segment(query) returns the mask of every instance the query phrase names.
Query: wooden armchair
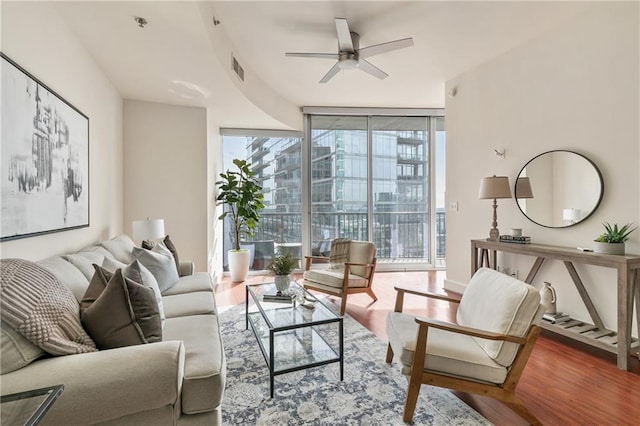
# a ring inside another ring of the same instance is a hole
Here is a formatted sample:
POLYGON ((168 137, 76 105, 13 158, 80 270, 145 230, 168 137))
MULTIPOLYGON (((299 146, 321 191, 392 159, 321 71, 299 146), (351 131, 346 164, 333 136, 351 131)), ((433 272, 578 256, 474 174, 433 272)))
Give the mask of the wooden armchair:
POLYGON ((347 295, 366 292, 375 302, 377 298, 371 287, 376 265, 376 249, 374 243, 363 241, 353 241, 342 239, 332 240, 330 257, 320 256, 305 256, 305 269, 303 277, 303 287, 341 297, 341 304, 340 315, 344 315, 346 308, 347 295), (310 269, 313 262, 329 263, 329 269, 310 269), (345 246, 344 259, 337 261, 341 257, 335 252, 340 251, 340 246, 345 246))
POLYGON ((481 268, 472 278, 462 298, 458 300, 445 295, 429 293, 395 287, 397 291, 395 311, 388 314, 386 325, 389 341, 386 362, 391 363, 395 353, 400 361, 403 374, 409 376, 409 382, 402 420, 408 422, 412 421, 420 388, 422 383, 495 398, 504 403, 529 422, 536 425, 541 424, 514 393, 540 331, 538 324, 544 312, 538 291, 528 284, 490 269, 481 268), (457 324, 413 316, 402 312, 404 293, 434 298, 458 304, 457 324))

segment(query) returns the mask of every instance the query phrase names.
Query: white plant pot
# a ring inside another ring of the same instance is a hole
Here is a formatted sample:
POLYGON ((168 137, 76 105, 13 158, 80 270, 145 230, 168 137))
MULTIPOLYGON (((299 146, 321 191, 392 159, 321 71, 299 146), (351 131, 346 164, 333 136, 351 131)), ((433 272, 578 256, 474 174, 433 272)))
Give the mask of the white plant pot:
POLYGON ((277 291, 279 292, 283 292, 289 289, 290 285, 290 276, 288 275, 276 275, 274 278, 275 283, 277 291))
POLYGON ((593 246, 594 253, 613 255, 625 255, 625 243, 614 243, 600 242, 594 241, 593 246))
POLYGON ((250 254, 249 250, 244 250, 242 249, 238 251, 234 250, 230 250, 228 253, 228 257, 229 271, 231 278, 232 282, 242 282, 245 280, 249 270, 250 258, 250 254))

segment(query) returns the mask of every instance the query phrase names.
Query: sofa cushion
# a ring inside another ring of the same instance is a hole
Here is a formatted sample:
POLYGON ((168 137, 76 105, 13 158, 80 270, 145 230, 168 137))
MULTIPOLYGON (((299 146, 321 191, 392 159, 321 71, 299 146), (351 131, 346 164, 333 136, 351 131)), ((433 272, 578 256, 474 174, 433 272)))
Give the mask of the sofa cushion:
POLYGON ((93 264, 102 265, 106 253, 111 256, 103 247, 101 251, 97 250, 92 251, 80 252, 73 254, 69 254, 63 255, 63 257, 81 271, 87 280, 91 280, 94 272, 93 264))
MULTIPOLYGON (((497 383, 503 383, 507 373, 507 369, 490 358, 482 348, 469 336, 437 329, 429 328, 427 339, 427 350, 425 358, 424 368, 457 376, 472 378, 482 382, 497 383)), ((389 312, 386 321, 386 329, 392 349, 402 365, 402 372, 406 375, 410 375, 410 368, 414 355, 418 326, 413 315, 395 312, 389 312)))
POLYGON ((128 265, 113 259, 105 258, 101 267, 112 273, 118 269, 122 269, 123 275, 137 283, 147 286, 153 289, 156 297, 156 303, 157 301, 162 324, 164 324, 165 319, 165 315, 163 307, 162 296, 157 281, 151 272, 146 268, 136 259, 128 265))
POLYGON ((164 295, 169 295, 187 293, 198 291, 209 291, 213 293, 214 289, 210 275, 205 272, 196 272, 191 275, 181 276, 178 283, 169 289, 161 293, 164 295))
POLYGON ((170 252, 163 243, 159 243, 151 250, 135 247, 133 249, 133 257, 138 260, 153 274, 157 281, 161 292, 163 292, 177 284, 179 278, 174 259, 170 252))
POLYGON ((62 355, 91 352, 96 350, 95 344, 80 324, 78 301, 67 287, 61 284, 51 272, 36 263, 21 259, 0 259, 0 318, 30 341, 52 355, 62 355))
MULTIPOLYGON (((540 308, 540 295, 536 288, 514 278, 488 268, 481 268, 473 276, 466 288, 459 305, 457 312, 457 322, 461 325, 502 334, 524 337, 531 325, 540 321, 543 312, 540 308)), ((513 361, 519 346, 514 343, 499 341, 494 341, 473 337, 476 341, 493 360, 502 365, 509 366, 513 361)))
MULTIPOLYGON (((335 289, 342 289, 343 285, 344 271, 317 269, 313 269, 304 272, 304 280, 320 284, 331 287, 335 289)), ((348 287, 366 287, 367 283, 367 280, 357 275, 349 274, 349 280, 348 287)))
MULTIPOLYGON (((367 264, 372 263, 376 255, 376 248, 373 243, 364 241, 351 241, 349 249, 349 262, 354 263, 367 264)), ((366 276, 368 269, 363 266, 354 266, 350 268, 350 273, 360 276, 366 276)))
POLYGON ((89 281, 85 275, 76 267, 70 262, 59 256, 55 256, 36 262, 41 266, 48 270, 50 272, 64 285, 71 290, 78 301, 81 300, 89 284, 89 281))
POLYGON ((165 308, 165 314, 167 318, 171 318, 191 315, 212 314, 216 314, 215 300, 212 292, 204 291, 206 292, 196 292, 172 295, 167 295, 163 296, 163 304, 165 308))
POLYGON ((184 317, 167 318, 164 330, 164 340, 182 340, 185 348, 185 363, 182 393, 182 413, 191 414, 212 410, 220 405, 223 393, 226 374, 226 366, 223 347, 216 315, 196 315, 184 317))
POLYGON ((43 350, 28 340, 6 323, 0 320, 0 370, 0 374, 6 374, 24 367, 32 362, 46 354, 43 350))
POLYGON ((124 234, 122 234, 109 240, 104 241, 100 244, 111 253, 115 259, 126 264, 128 264, 133 260, 132 251, 135 244, 130 237, 124 234))
POLYGON ((87 291, 93 298, 94 290, 94 285, 98 288, 104 286, 99 296, 82 313, 81 318, 83 326, 94 340, 99 349, 106 349, 162 341, 162 330, 159 312, 154 292, 151 288, 135 282, 123 276, 122 270, 117 270, 109 280, 105 282, 106 275, 96 266, 96 274, 97 279, 93 279, 87 291))

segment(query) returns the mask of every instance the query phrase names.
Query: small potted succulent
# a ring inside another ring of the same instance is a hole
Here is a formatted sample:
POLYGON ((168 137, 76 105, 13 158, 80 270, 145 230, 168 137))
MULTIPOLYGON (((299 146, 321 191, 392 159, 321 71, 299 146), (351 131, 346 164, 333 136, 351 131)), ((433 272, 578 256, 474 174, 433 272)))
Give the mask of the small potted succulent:
POLYGON ((605 221, 603 225, 605 229, 604 233, 594 240, 594 252, 602 254, 625 255, 625 242, 629 239, 629 235, 638 227, 632 227, 634 223, 629 223, 621 227, 616 224, 611 225, 605 221))
POLYGON ((290 284, 290 275, 297 266, 298 268, 299 260, 289 250, 279 247, 267 269, 275 276, 274 279, 277 291, 281 293, 289 288, 290 284))

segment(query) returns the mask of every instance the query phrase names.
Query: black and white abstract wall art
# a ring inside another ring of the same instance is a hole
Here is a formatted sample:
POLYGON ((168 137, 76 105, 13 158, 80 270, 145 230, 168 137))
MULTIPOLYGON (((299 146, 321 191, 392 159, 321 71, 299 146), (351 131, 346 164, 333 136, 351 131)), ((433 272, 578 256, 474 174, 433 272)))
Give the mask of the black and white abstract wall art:
POLYGON ((6 56, 1 54, 0 114, 1 118, 0 139, 1 152, 0 163, 1 212, 0 227, 0 237, 2 241, 89 226, 89 118, 6 56))

